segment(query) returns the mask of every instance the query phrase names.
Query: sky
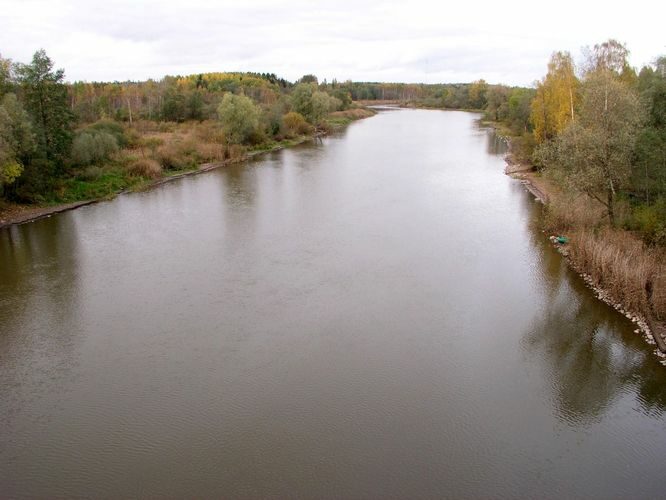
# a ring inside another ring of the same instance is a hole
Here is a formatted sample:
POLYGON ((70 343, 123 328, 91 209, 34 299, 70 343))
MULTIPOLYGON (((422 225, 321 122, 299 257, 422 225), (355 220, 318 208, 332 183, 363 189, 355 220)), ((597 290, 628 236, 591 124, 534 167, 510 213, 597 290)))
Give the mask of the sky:
POLYGON ((166 75, 183 75, 215 71, 241 71, 270 72, 293 82, 305 74, 314 74, 321 80, 337 80, 441 83, 468 82, 482 78, 491 83, 528 86, 545 74, 550 55, 557 50, 569 50, 578 61, 582 48, 614 38, 625 44, 631 52, 630 63, 639 68, 666 52, 665 6, 657 1, 632 0, 620 8, 611 3, 562 0, 551 2, 465 0, 428 2, 419 0, 386 1, 340 0, 315 1, 289 0, 280 1, 254 0, 219 1, 201 0, 0 0, 0 56, 20 62, 29 62, 36 50, 43 48, 58 68, 64 68, 67 81, 114 81, 159 79, 166 75))

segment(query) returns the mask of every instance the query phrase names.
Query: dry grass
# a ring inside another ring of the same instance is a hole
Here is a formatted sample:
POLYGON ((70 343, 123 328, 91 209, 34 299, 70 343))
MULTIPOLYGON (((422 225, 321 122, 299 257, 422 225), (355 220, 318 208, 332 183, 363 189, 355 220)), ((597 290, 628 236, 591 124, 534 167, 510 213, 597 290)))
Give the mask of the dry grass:
POLYGON ((194 125, 188 133, 196 138, 197 141, 205 143, 222 145, 226 144, 226 136, 218 123, 211 121, 205 121, 194 125))
MULTIPOLYGON (((544 226, 548 231, 561 233, 568 232, 574 229, 589 229, 598 227, 603 222, 604 210, 603 206, 582 195, 575 196, 558 193, 553 196, 552 189, 545 188, 549 193, 549 202, 546 208, 544 222, 544 226)), ((544 186, 536 186, 543 190, 544 186)))
POLYGON ((236 161, 242 159, 245 155, 247 150, 243 145, 234 144, 228 147, 228 158, 232 160, 232 161, 236 161))
POLYGON ((130 175, 153 179, 159 178, 162 173, 162 167, 158 162, 152 159, 140 158, 135 160, 128 165, 127 170, 130 174, 130 175))
MULTIPOLYGON (((575 196, 561 191, 553 182, 546 178, 531 176, 530 181, 538 181, 537 187, 547 193, 549 199, 544 218, 544 227, 550 234, 569 236, 568 256, 578 270, 589 275, 594 283, 609 294, 613 301, 621 304, 624 308, 661 321, 666 321, 666 250, 662 247, 650 247, 638 236, 629 231, 609 227, 604 206, 584 195, 575 196)), ((619 218, 623 217, 624 207, 618 204, 617 210, 619 218)))
POLYGON ((190 132, 184 135, 172 135, 160 146, 155 150, 154 157, 166 170, 179 170, 187 168, 191 168, 203 163, 223 160, 225 156, 225 147, 218 143, 202 142, 196 138, 196 132, 190 132))
POLYGON ((361 107, 357 108, 353 108, 342 111, 337 111, 329 114, 332 117, 340 117, 353 119, 353 120, 365 118, 372 116, 376 114, 376 112, 370 109, 361 107))
POLYGON ((650 314, 660 320, 666 319, 666 253, 663 249, 649 248, 638 238, 626 231, 607 228, 597 232, 587 229, 580 229, 570 234, 571 241, 569 254, 575 265, 591 276, 592 280, 611 295, 615 301, 621 303, 624 307, 641 313, 645 316, 650 314))

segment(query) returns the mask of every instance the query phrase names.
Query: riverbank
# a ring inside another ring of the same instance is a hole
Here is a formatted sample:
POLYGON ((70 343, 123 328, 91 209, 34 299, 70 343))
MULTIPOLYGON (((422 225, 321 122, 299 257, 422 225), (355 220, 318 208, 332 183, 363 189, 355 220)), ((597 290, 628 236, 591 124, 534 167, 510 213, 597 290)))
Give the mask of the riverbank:
POLYGON ((44 218, 59 213, 111 199, 121 194, 136 191, 144 191, 186 176, 195 175, 232 164, 243 162, 262 154, 296 146, 341 129, 357 120, 374 116, 376 112, 367 108, 353 108, 348 110, 331 113, 327 118, 324 127, 315 130, 310 134, 302 135, 277 142, 272 142, 258 145, 249 150, 243 149, 236 149, 228 158, 218 161, 202 163, 193 168, 160 172, 160 176, 154 179, 136 178, 132 184, 114 190, 112 183, 108 192, 102 190, 96 197, 69 202, 34 205, 8 204, 0 208, 0 229, 17 224, 23 224, 44 218))
POLYGON ((595 201, 583 196, 574 196, 565 192, 551 180, 536 172, 531 164, 517 159, 510 149, 506 157, 505 173, 516 179, 545 206, 542 229, 552 243, 598 298, 620 312, 636 325, 635 333, 641 334, 650 345, 656 345, 656 354, 666 366, 666 251, 662 248, 649 247, 639 238, 628 230, 608 227, 600 222, 603 209, 595 201), (568 241, 561 244, 557 238, 564 235, 568 241))

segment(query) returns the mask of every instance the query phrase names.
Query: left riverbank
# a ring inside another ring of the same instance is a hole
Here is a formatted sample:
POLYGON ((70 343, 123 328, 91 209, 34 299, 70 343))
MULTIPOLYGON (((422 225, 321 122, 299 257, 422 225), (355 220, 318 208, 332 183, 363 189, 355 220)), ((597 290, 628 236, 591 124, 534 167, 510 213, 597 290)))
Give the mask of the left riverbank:
MULTIPOLYGON (((263 154, 299 145, 342 129, 354 121, 374 116, 376 112, 363 106, 347 110, 331 113, 321 127, 309 133, 280 141, 261 144, 250 149, 240 148, 233 150, 233 154, 223 160, 201 163, 192 167, 163 172, 155 179, 137 178, 131 185, 114 188, 114 184, 110 184, 107 188, 97 192, 96 196, 75 201, 57 202, 45 204, 8 204, 0 208, 0 229, 9 226, 27 223, 81 207, 112 199, 117 196, 124 193, 148 190, 183 177, 195 175, 237 163, 246 161, 263 154)), ((84 187, 81 191, 85 193, 85 181, 83 181, 84 187)))

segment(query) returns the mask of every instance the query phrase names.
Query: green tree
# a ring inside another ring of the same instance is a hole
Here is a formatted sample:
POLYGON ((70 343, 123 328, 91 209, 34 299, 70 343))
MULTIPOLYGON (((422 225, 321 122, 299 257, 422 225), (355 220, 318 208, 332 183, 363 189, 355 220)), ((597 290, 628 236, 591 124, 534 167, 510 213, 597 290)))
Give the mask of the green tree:
POLYGON ((169 121, 181 122, 185 120, 187 116, 187 108, 185 96, 175 88, 168 88, 164 95, 160 113, 162 120, 169 121))
POLYGON ((61 173, 69 153, 72 141, 72 125, 74 117, 69 108, 67 94, 67 89, 64 83, 64 72, 61 68, 53 72, 53 63, 43 50, 39 50, 34 55, 31 63, 18 65, 16 71, 25 106, 32 119, 37 140, 38 150, 42 157, 54 166, 56 173, 61 173))
POLYGON ((530 130, 530 122, 531 104, 535 94, 534 89, 518 88, 514 88, 511 92, 508 102, 508 106, 507 119, 514 131, 527 132, 530 130))
POLYGON ((312 111, 311 118, 313 123, 318 123, 327 115, 331 112, 339 109, 342 103, 339 99, 331 96, 325 92, 319 91, 315 91, 312 96, 312 111))
POLYGON ((336 89, 335 86, 331 93, 331 95, 341 101, 341 105, 340 109, 344 110, 348 109, 351 105, 352 101, 351 94, 348 89, 337 87, 336 89))
POLYGON ((312 83, 316 85, 318 84, 318 80, 316 76, 312 74, 305 74, 299 81, 299 83, 312 83))
POLYGON ((537 150, 537 155, 546 167, 560 174, 565 182, 572 188, 588 195, 605 206, 611 224, 615 223, 615 203, 618 192, 627 185, 631 172, 631 160, 635 144, 642 122, 642 108, 636 92, 607 71, 590 74, 583 85, 579 121, 571 123, 555 140, 545 144, 537 150))
POLYGON ((486 105, 487 101, 488 84, 482 79, 472 83, 469 87, 468 91, 469 107, 473 109, 484 109, 486 105))
POLYGON ((187 99, 187 117, 190 119, 201 121, 205 118, 204 113, 204 101, 203 96, 201 91, 197 90, 191 92, 187 99))
POLYGON ((248 142, 252 136, 258 129, 260 113, 258 106, 249 98, 245 96, 228 93, 224 96, 218 108, 218 115, 226 136, 230 143, 239 144, 248 142))
POLYGON ((11 60, 5 59, 0 56, 0 97, 13 90, 12 71, 12 65, 11 60))
POLYGON ((293 110, 305 117, 308 121, 312 123, 314 122, 312 97, 317 88, 316 84, 310 83, 300 83, 294 87, 291 96, 291 105, 293 110))
POLYGON ((501 85, 493 85, 488 90, 486 97, 487 102, 485 110, 488 118, 496 121, 505 120, 508 115, 508 101, 512 91, 508 87, 501 85))
POLYGON ((25 162, 29 160, 35 145, 34 136, 29 118, 14 94, 10 93, 4 96, 0 104, 0 190, 5 186, 13 183, 23 172, 25 162))
POLYGON ((641 91, 641 98, 646 103, 648 112, 646 123, 639 136, 636 147, 632 179, 637 192, 645 202, 650 203, 656 202, 658 197, 666 196, 666 78, 657 67, 657 71, 647 67, 640 71, 638 86, 641 91))

